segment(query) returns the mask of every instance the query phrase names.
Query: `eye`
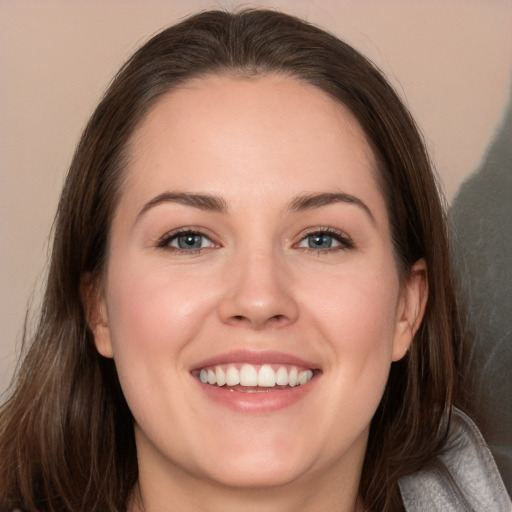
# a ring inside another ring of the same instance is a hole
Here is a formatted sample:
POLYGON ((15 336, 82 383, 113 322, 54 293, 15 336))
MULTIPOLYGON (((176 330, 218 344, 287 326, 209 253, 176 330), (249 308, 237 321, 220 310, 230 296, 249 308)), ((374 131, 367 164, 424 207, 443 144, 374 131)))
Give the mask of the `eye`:
POLYGON ((216 244, 208 237, 204 234, 200 232, 188 230, 184 230, 182 231, 176 232, 165 235, 158 243, 158 247, 170 249, 175 249, 181 251, 195 251, 216 246, 216 244))
POLYGON ((326 229, 311 232, 303 237, 297 245, 297 247, 311 250, 322 251, 330 250, 349 249, 355 247, 350 237, 336 230, 326 229))

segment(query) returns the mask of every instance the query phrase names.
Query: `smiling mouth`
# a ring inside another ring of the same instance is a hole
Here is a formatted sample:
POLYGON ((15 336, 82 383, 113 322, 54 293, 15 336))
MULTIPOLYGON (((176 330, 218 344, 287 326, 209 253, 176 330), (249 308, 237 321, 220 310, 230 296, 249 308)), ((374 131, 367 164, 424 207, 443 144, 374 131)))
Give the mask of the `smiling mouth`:
POLYGON ((222 387, 244 392, 275 391, 284 389, 288 389, 306 384, 313 378, 317 371, 313 369, 302 368, 294 365, 275 365, 271 364, 255 365, 247 363, 236 364, 218 365, 202 368, 194 371, 193 375, 197 378, 204 384, 218 387, 222 387))

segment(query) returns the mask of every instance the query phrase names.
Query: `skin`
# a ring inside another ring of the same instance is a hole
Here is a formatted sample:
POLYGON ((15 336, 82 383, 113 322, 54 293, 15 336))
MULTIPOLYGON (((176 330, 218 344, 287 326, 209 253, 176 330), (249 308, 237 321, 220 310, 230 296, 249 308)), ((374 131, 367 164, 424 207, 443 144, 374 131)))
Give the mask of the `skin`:
POLYGON ((130 159, 120 201, 112 223, 108 264, 88 306, 98 352, 115 360, 123 390, 134 416, 140 479, 132 510, 159 511, 353 511, 359 508, 357 493, 370 422, 382 396, 391 363, 404 355, 422 318, 426 297, 427 279, 424 261, 417 262, 407 283, 402 287, 396 270, 385 203, 377 182, 375 158, 358 123, 346 109, 314 87, 285 76, 273 75, 248 79, 229 76, 214 76, 188 83, 163 97, 135 131, 129 150, 130 159), (231 350, 278 351, 304 359, 319 370, 303 398, 280 410, 242 413, 211 400, 189 370, 200 362, 231 350), (168 192, 202 193, 221 198, 226 211, 216 211, 156 198, 168 192), (200 251, 177 250, 175 237, 163 248, 162 239, 173 230, 186 227, 205 234, 200 251), (332 193, 353 195, 359 203, 340 201, 305 209, 289 208, 298 195, 332 193), (308 248, 310 232, 323 232, 327 227, 343 237, 329 248, 308 248))

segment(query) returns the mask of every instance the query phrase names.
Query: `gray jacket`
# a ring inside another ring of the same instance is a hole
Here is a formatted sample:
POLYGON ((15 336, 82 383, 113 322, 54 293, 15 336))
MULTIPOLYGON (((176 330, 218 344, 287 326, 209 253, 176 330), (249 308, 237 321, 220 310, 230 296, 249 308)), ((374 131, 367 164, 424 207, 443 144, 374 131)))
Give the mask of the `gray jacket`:
POLYGON ((474 423, 461 411, 455 409, 446 451, 435 460, 433 464, 422 470, 399 480, 400 489, 407 512, 512 512, 512 504, 490 451, 474 423))

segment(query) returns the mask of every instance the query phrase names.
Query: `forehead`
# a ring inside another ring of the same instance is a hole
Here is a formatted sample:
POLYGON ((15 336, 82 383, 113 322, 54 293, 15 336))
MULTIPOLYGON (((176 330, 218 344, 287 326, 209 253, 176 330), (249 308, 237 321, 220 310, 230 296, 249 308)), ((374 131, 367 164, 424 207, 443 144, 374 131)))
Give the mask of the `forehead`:
POLYGON ((152 108, 134 132, 128 150, 128 162, 125 189, 134 189, 139 195, 148 197, 162 192, 162 187, 177 190, 203 190, 235 197, 240 197, 240 183, 244 183, 247 189, 263 180, 268 194, 286 184, 296 193, 322 191, 339 187, 376 186, 377 164, 365 134, 349 110, 316 87, 285 75, 267 75, 254 77, 210 76, 188 82, 162 97, 152 108))

